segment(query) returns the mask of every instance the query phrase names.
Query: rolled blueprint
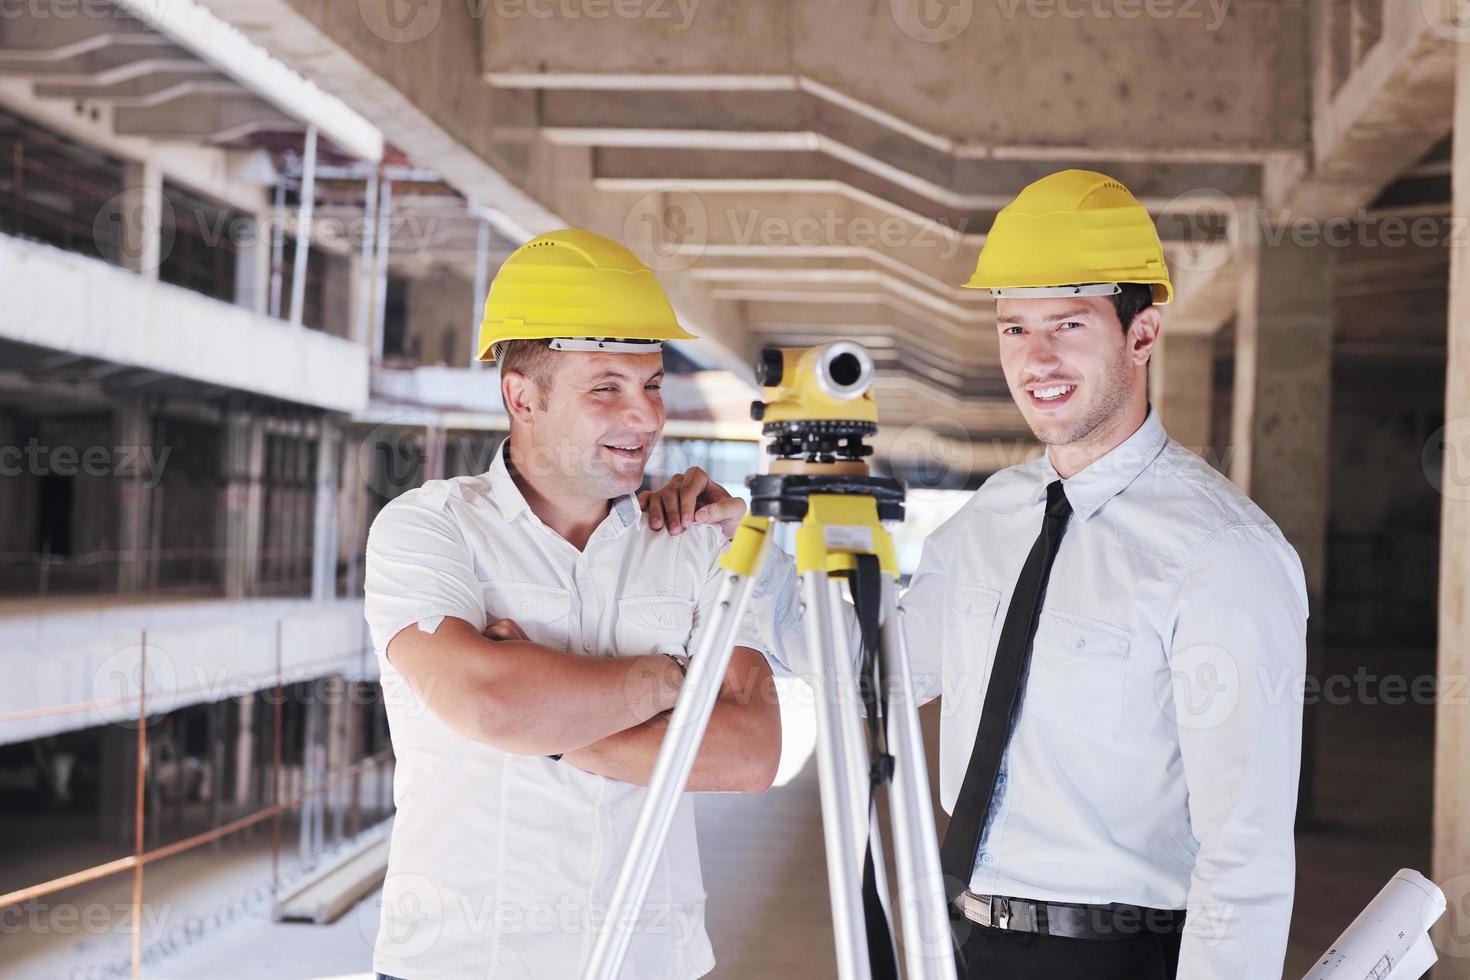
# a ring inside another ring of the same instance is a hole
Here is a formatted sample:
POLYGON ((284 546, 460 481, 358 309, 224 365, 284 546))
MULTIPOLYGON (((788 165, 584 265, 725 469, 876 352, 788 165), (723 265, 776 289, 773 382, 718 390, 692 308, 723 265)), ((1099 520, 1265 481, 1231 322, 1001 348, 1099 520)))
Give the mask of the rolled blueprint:
POLYGON ((1446 900, 1440 889, 1420 873, 1402 868, 1380 891, 1305 976, 1305 980, 1419 980, 1438 959, 1427 932, 1446 909, 1446 900))

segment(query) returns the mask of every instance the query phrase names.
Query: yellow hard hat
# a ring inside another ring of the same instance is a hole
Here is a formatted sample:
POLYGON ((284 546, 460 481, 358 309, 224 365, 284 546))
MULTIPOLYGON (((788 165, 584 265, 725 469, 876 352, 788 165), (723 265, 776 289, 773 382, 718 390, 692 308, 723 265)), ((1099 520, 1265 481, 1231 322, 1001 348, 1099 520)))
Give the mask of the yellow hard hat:
POLYGON ((507 340, 551 339, 557 349, 650 352, 660 350, 660 341, 697 339, 679 325, 669 301, 653 274, 628 248, 598 234, 578 229, 564 229, 539 235, 514 251, 502 264, 490 286, 478 335, 478 360, 493 360, 492 345, 507 340))
POLYGON ((991 290, 993 295, 1019 298, 1076 295, 1105 295, 1118 292, 1118 283, 1151 284, 1155 303, 1161 305, 1171 302, 1172 288, 1156 228, 1147 211, 1120 181, 1095 171, 1070 169, 1048 175, 1028 185, 997 216, 983 246, 974 274, 963 286, 991 290))

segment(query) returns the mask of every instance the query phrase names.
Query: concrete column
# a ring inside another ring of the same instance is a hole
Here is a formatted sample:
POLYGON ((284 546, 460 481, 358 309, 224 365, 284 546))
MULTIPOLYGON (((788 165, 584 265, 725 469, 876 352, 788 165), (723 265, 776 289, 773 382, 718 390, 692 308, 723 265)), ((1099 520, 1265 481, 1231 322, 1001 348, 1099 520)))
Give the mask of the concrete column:
POLYGON ((346 258, 347 292, 347 321, 350 332, 347 338, 354 343, 366 344, 368 340, 369 300, 363 296, 363 289, 371 289, 370 275, 371 263, 365 264, 362 256, 356 253, 349 253, 346 258))
POLYGON ((1221 447, 1209 447, 1213 396, 1213 337, 1194 334, 1170 334, 1166 325, 1151 359, 1150 372, 1151 400, 1170 436, 1187 448, 1214 462, 1209 456, 1221 447))
POLYGON ((319 600, 336 598, 336 588, 339 484, 339 461, 341 441, 341 430, 336 420, 324 415, 319 422, 316 459, 315 507, 313 526, 312 598, 319 600))
POLYGON ((271 214, 259 213, 248 217, 251 226, 249 234, 237 248, 235 304, 251 311, 263 314, 268 313, 271 266, 271 214))
POLYGON ((260 541, 263 519, 263 478, 265 451, 265 432, 262 422, 244 410, 233 410, 226 416, 224 463, 224 504, 225 520, 223 574, 226 597, 241 598, 253 594, 259 573, 260 541))
POLYGON ((338 526, 339 558, 347 563, 345 594, 350 597, 361 597, 363 588, 364 560, 370 499, 368 476, 370 472, 373 443, 363 443, 360 430, 355 430, 344 446, 343 463, 339 476, 339 522, 338 526))
POLYGON ((30 550, 33 542, 27 541, 23 544, 22 529, 31 530, 30 522, 21 516, 22 495, 19 490, 27 477, 24 456, 15 454, 21 449, 16 430, 15 415, 0 407, 0 552, 30 550))
MULTIPOLYGON (((226 789, 224 781, 227 748, 226 741, 228 722, 228 710, 233 704, 227 699, 214 702, 208 706, 207 723, 210 757, 208 788, 208 803, 210 811, 210 827, 219 827, 225 823, 225 803, 226 789)), ((211 843, 211 852, 219 853, 225 845, 222 838, 211 843)))
POLYGON ((251 692, 239 696, 236 700, 238 719, 235 757, 236 762, 234 791, 232 797, 237 817, 248 812, 254 801, 252 779, 254 763, 253 753, 255 741, 254 723, 255 705, 255 694, 251 692))
POLYGON ((314 202, 318 133, 316 125, 310 124, 307 130, 303 171, 300 192, 290 311, 290 321, 293 326, 302 326, 309 255, 310 251, 314 202))
POLYGON ((125 447, 116 476, 119 493, 116 578, 116 587, 119 592, 133 592, 144 588, 149 580, 152 498, 160 490, 148 487, 148 473, 141 463, 145 449, 157 457, 158 447, 153 446, 151 411, 142 398, 127 398, 116 401, 113 416, 114 446, 125 447))
MULTIPOLYGON (((1470 958, 1465 955, 1470 934, 1470 750, 1470 710, 1462 697, 1448 698, 1470 672, 1470 552, 1465 543, 1470 540, 1470 259, 1460 232, 1450 251, 1449 310, 1441 523, 1438 658, 1439 697, 1436 709, 1433 830, 1433 877, 1446 891, 1449 907, 1436 929, 1436 944, 1443 954, 1434 971, 1435 980, 1470 980, 1470 958)), ((1452 227, 1463 228, 1470 215, 1470 45, 1456 45, 1457 59, 1454 116, 1452 227)))
POLYGON ((136 758, 136 729, 124 724, 102 726, 97 729, 99 750, 97 825, 99 838, 110 842, 127 845, 130 851, 133 843, 135 808, 136 758))
MULTIPOLYGON (((1237 317, 1230 475, 1277 524, 1302 560, 1309 602, 1307 672, 1318 679, 1324 672, 1325 583, 1333 316, 1333 249, 1320 242, 1308 246, 1290 241, 1290 233, 1253 227, 1241 235, 1245 258, 1237 317)), ((1316 705, 1309 704, 1305 712, 1302 775, 1298 813, 1300 822, 1310 822, 1316 737, 1316 705)))
POLYGON ((372 343, 376 291, 377 217, 379 201, 378 173, 374 172, 369 176, 364 192, 364 212, 360 252, 353 257, 351 277, 353 293, 351 338, 354 343, 367 344, 372 343))
POLYGON ((120 232, 120 255, 123 266, 150 279, 156 279, 163 256, 163 173, 154 161, 127 162, 124 172, 124 189, 119 208, 120 232))
POLYGON ((1331 375, 1333 250, 1326 245, 1302 246, 1283 239, 1279 244, 1263 245, 1257 252, 1253 305, 1241 304, 1237 320, 1231 477, 1271 516, 1301 555, 1311 598, 1320 601, 1324 576, 1331 375))
POLYGON ((425 429, 424 471, 423 476, 424 481, 445 479, 446 470, 447 432, 443 427, 430 426, 425 429))
MULTIPOLYGON (((326 763, 327 777, 331 778, 346 769, 350 762, 348 758, 348 695, 349 687, 342 675, 334 675, 327 680, 327 746, 326 763)), ((334 785, 327 795, 326 801, 331 813, 331 830, 328 838, 333 845, 340 842, 345 832, 347 788, 345 781, 334 785)))

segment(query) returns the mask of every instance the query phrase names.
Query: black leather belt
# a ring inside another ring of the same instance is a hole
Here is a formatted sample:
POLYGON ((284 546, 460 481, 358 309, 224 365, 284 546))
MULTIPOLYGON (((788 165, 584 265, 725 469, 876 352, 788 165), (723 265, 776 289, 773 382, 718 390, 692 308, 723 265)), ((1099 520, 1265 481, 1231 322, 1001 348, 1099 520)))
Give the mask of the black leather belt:
POLYGON ((1128 940, 1147 934, 1172 934, 1182 929, 1185 918, 1184 910, 1155 909, 1123 904, 1091 905, 1037 901, 997 896, 981 896, 967 890, 955 901, 966 918, 984 927, 1070 938, 1105 940, 1128 940))

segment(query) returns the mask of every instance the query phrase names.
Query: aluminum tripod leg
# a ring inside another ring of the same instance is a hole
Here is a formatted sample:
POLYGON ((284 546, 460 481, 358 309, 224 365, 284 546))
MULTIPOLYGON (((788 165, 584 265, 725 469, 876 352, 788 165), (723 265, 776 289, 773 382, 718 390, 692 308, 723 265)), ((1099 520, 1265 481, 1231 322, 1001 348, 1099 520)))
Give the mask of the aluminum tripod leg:
MULTIPOLYGON (((812 570, 801 576, 806 647, 813 667, 817 729, 817 756, 824 836, 839 980, 870 980, 871 973, 861 892, 862 862, 859 844, 869 825, 865 774, 860 785, 852 784, 853 745, 862 746, 855 670, 850 656, 837 656, 834 624, 841 609, 832 607, 833 598, 841 599, 824 571, 812 570)), ((844 629, 842 647, 846 648, 844 629)))
MULTIPOLYGON (((754 584, 754 577, 727 570, 699 645, 692 655, 689 669, 652 772, 647 795, 629 843, 629 849, 615 884, 606 919, 583 976, 584 980, 616 980, 660 856, 687 783, 733 652, 734 638, 754 584)), ((767 547, 769 534, 762 533, 753 567, 758 573, 767 547)))
POLYGON ((899 889, 898 896, 904 930, 903 953, 907 980, 955 980, 956 968, 923 744, 911 672, 896 600, 896 587, 891 575, 882 575, 882 601, 881 646, 888 705, 887 732, 889 749, 896 761, 890 796, 899 889))
MULTIPOLYGON (((855 813, 861 815, 862 830, 853 841, 860 874, 871 840, 876 890, 892 930, 893 919, 887 883, 887 876, 877 809, 870 800, 870 758, 864 735, 857 672, 854 668, 851 678, 838 681, 841 690, 848 699, 837 702, 841 715, 839 728, 847 767, 847 778, 853 794, 855 813)), ((851 636, 848 626, 851 610, 843 595, 843 581, 829 576, 827 580, 828 612, 831 632, 829 646, 833 663, 856 665, 861 659, 850 645, 851 636)))

